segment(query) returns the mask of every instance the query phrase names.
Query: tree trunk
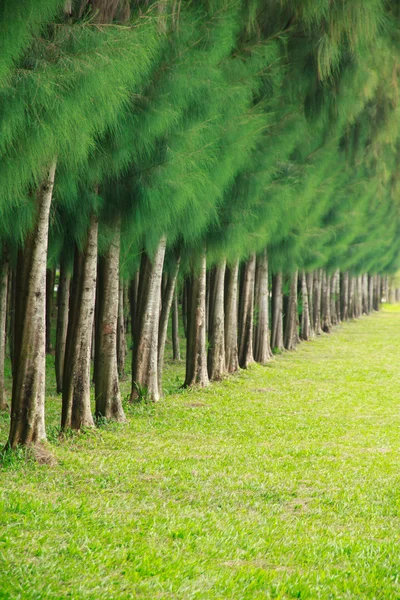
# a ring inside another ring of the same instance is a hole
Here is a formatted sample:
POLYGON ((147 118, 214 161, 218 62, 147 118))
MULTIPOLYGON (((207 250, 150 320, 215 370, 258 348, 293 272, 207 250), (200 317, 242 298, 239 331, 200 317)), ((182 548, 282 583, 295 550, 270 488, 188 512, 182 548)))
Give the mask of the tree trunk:
POLYGON ((78 430, 84 427, 90 427, 94 425, 90 401, 90 381, 91 349, 95 304, 97 269, 97 257, 98 221, 96 216, 92 214, 86 244, 84 251, 75 250, 74 272, 70 297, 70 306, 66 348, 64 368, 61 426, 63 430, 70 428, 78 430))
POLYGON ((192 275, 188 282, 187 309, 187 342, 185 387, 196 385, 203 387, 207 386, 209 382, 207 368, 206 331, 206 254, 204 250, 200 257, 199 269, 192 268, 192 275))
POLYGON ((301 340, 307 341, 311 339, 312 335, 310 317, 310 307, 308 289, 307 282, 307 278, 305 273, 303 270, 301 278, 302 300, 302 306, 301 329, 301 340))
POLYGON ((369 314, 368 299, 368 276, 367 274, 363 274, 362 279, 362 312, 367 315, 369 314))
POLYGON ((7 327, 6 329, 7 318, 7 299, 9 267, 8 259, 4 251, 0 266, 0 410, 4 410, 8 409, 7 399, 5 385, 5 376, 4 371, 6 351, 7 327))
POLYGON ((269 319, 269 290, 268 261, 267 250, 265 249, 257 258, 256 263, 255 286, 255 308, 257 312, 257 322, 254 328, 254 357, 257 363, 266 364, 271 358, 272 354, 270 344, 269 319))
POLYGON ((96 347, 96 360, 97 360, 95 381, 96 417, 100 417, 121 422, 125 421, 125 415, 123 410, 119 385, 117 354, 117 340, 120 280, 119 273, 121 219, 118 218, 113 225, 112 240, 104 256, 100 257, 98 264, 98 279, 99 283, 97 300, 96 347))
POLYGON ((47 269, 46 272, 46 354, 51 354, 53 349, 52 345, 51 332, 52 318, 54 295, 54 291, 55 273, 54 269, 47 269))
POLYGON ((349 311, 349 317, 350 319, 354 319, 356 315, 355 300, 355 278, 350 276, 349 281, 349 297, 348 301, 349 311))
POLYGON ((313 311, 314 331, 316 335, 322 335, 321 319, 322 281, 322 271, 323 270, 319 269, 314 272, 314 276, 313 299, 314 299, 313 306, 313 311))
POLYGON ((272 351, 280 351, 284 350, 283 335, 283 304, 282 281, 282 274, 278 273, 273 277, 272 284, 272 313, 271 336, 271 345, 272 351))
POLYGON ((46 276, 49 218, 56 166, 55 160, 51 166, 47 177, 36 194, 37 215, 33 230, 27 237, 19 266, 18 277, 23 294, 18 303, 18 312, 16 316, 15 339, 15 360, 12 396, 11 423, 8 444, 11 448, 21 445, 37 444, 46 439, 45 424, 45 412, 46 330, 46 276))
POLYGON ((58 303, 57 322, 56 337, 55 360, 56 381, 57 393, 62 393, 63 376, 67 335, 69 312, 70 290, 70 276, 67 271, 64 261, 62 261, 60 267, 60 271, 58 293, 58 303))
POLYGON ((324 270, 322 277, 322 330, 326 333, 330 333, 331 327, 331 314, 330 309, 331 305, 330 290, 330 284, 331 280, 324 270))
POLYGON ((162 299, 162 307, 160 316, 158 338, 158 387, 161 394, 162 392, 162 376, 164 361, 165 346, 167 335, 168 323, 176 287, 177 278, 180 264, 180 257, 178 257, 171 272, 168 276, 162 299))
POLYGON ((372 313, 374 309, 374 276, 372 275, 368 275, 368 307, 369 313, 372 313))
POLYGON ((242 276, 239 303, 239 353, 238 351, 239 365, 242 368, 247 368, 254 361, 253 354, 253 329, 254 307, 254 295, 255 277, 256 255, 253 253, 244 266, 242 276))
POLYGON ((226 369, 228 373, 233 373, 237 371, 239 367, 238 356, 238 284, 239 262, 238 260, 231 267, 226 267, 225 288, 225 324, 224 328, 225 332, 225 351, 226 369))
POLYGON ((158 384, 158 342, 162 275, 167 238, 163 236, 160 240, 152 263, 148 256, 144 255, 143 267, 140 278, 138 308, 132 359, 132 382, 131 401, 137 400, 144 392, 150 401, 158 401, 160 396, 158 384))
POLYGON ((121 277, 119 280, 118 309, 117 339, 117 360, 118 374, 120 379, 125 379, 125 364, 127 352, 126 333, 126 323, 124 307, 125 307, 124 281, 121 277))
POLYGON ((309 312, 310 326, 311 338, 314 334, 314 317, 313 312, 314 300, 313 296, 314 290, 314 273, 313 272, 306 274, 306 281, 308 297, 308 304, 309 312))
POLYGON ((349 275, 347 271, 342 274, 341 298, 341 312, 342 320, 349 320, 349 308, 348 304, 349 298, 349 275))
POLYGON ((131 321, 131 331, 132 341, 134 342, 135 329, 137 324, 137 313, 138 301, 139 279, 139 271, 137 271, 134 278, 131 280, 129 288, 130 315, 131 321))
POLYGON ((188 332, 188 317, 187 319, 188 307, 189 283, 187 278, 185 278, 183 283, 182 290, 182 317, 184 332, 186 340, 187 340, 188 332))
POLYGON ((330 278, 330 310, 331 322, 332 326, 336 325, 338 322, 336 310, 336 290, 337 286, 336 283, 337 277, 338 275, 336 271, 335 272, 330 278))
POLYGON ((179 309, 178 302, 177 285, 175 285, 174 295, 173 299, 172 326, 172 334, 173 356, 173 360, 179 361, 181 360, 180 351, 179 328, 179 309))
POLYGON ((284 345, 287 350, 294 350, 299 343, 298 328, 298 300, 297 300, 298 274, 297 269, 290 277, 290 290, 288 302, 288 310, 285 316, 285 326, 284 345))
POLYGON ((225 346, 224 313, 224 289, 226 265, 226 261, 215 267, 211 279, 212 285, 210 285, 210 301, 209 328, 208 372, 209 380, 221 380, 226 371, 225 346))

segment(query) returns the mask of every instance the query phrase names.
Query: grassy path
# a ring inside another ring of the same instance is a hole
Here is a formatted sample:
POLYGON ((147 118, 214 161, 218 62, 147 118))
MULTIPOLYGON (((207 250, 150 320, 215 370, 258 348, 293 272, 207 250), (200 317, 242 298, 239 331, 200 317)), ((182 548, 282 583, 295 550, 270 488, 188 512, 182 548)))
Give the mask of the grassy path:
MULTIPOLYGON (((125 426, 112 425, 53 445, 59 464, 53 468, 14 460, 0 470, 0 599, 86 598, 213 599, 319 598, 324 599, 400 599, 400 308, 339 327, 334 334, 302 345, 298 351, 278 358, 266 367, 255 367, 205 391, 186 392, 166 397, 159 405, 129 408, 129 423, 125 426)), ((7 417, 0 417, 0 444, 6 440, 7 417)), ((49 399, 50 413, 58 416, 60 399, 49 399)))

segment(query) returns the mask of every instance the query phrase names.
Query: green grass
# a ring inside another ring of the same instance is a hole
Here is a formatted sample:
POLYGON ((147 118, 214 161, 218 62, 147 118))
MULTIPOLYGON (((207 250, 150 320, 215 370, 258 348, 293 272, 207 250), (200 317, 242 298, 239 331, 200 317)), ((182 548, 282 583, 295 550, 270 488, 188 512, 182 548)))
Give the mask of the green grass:
MULTIPOLYGON (((0 473, 0 599, 27 599, 60 598, 233 599, 299 598, 344 599, 400 599, 400 308, 337 327, 334 334, 301 345, 298 351, 275 358, 267 367, 257 366, 209 389, 171 394, 157 405, 126 406, 129 420, 125 426, 110 425, 57 442, 60 399, 49 392, 48 407, 50 440, 59 465, 51 467, 25 461, 23 455, 9 457, 0 473)), ((168 364, 166 382, 170 389, 177 388, 175 367, 168 364)), ((8 417, 0 416, 0 443, 6 442, 8 417)))

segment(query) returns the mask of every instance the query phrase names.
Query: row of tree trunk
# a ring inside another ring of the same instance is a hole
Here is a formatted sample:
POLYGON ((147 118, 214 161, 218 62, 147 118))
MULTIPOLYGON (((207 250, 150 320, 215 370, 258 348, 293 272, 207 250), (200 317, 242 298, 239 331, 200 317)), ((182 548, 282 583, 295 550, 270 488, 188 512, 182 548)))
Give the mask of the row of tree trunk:
POLYGON ((61 430, 94 426, 91 398, 91 369, 93 364, 95 417, 125 421, 118 380, 124 376, 129 330, 132 342, 132 377, 131 402, 145 397, 156 402, 162 394, 162 373, 168 325, 172 311, 172 342, 174 359, 180 360, 179 326, 179 308, 180 304, 186 341, 186 367, 185 386, 205 386, 255 362, 266 364, 274 353, 295 349, 299 342, 329 331, 342 320, 354 318, 378 309, 382 294, 382 278, 374 275, 351 276, 347 273, 327 273, 321 269, 311 273, 269 274, 267 251, 251 255, 246 262, 227 265, 225 261, 207 270, 206 249, 193 258, 190 272, 177 286, 180 258, 175 257, 167 272, 163 268, 168 239, 162 237, 153 255, 143 252, 139 271, 131 282, 124 282, 120 276, 120 219, 116 218, 112 226, 111 242, 104 256, 97 256, 98 221, 94 213, 91 218, 85 246, 76 248, 72 274, 62 259, 56 271, 47 269, 48 220, 55 167, 55 163, 37 194, 37 221, 14 268, 10 268, 7 256, 3 256, 0 278, 0 407, 6 408, 4 364, 8 337, 13 370, 13 383, 9 447, 45 441, 45 383, 46 353, 52 352, 52 314, 57 312, 55 351, 56 390, 62 394, 61 430), (56 311, 54 304, 54 286, 57 278, 58 284, 56 311))

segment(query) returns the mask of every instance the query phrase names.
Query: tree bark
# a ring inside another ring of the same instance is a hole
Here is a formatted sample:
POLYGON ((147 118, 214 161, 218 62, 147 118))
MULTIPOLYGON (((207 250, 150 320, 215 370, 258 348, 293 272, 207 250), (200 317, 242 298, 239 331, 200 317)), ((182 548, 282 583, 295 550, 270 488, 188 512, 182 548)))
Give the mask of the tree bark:
POLYGON ((307 341, 311 339, 312 335, 310 313, 309 293, 308 292, 307 278, 305 273, 303 270, 301 278, 302 300, 302 306, 301 329, 301 340, 307 341))
POLYGON ((372 275, 368 275, 368 309, 369 313, 372 313, 374 309, 374 276, 372 275))
POLYGON ((336 307, 337 305, 336 300, 337 282, 338 272, 336 271, 330 278, 330 310, 331 322, 332 326, 336 325, 338 322, 336 307))
POLYGON ((362 312, 367 315, 369 314, 368 299, 368 275, 363 273, 362 278, 362 312))
POLYGON ((12 397, 11 422, 8 446, 15 448, 19 445, 28 445, 42 442, 46 439, 45 424, 45 403, 46 339, 46 271, 48 240, 49 218, 56 166, 56 161, 54 161, 36 196, 37 213, 34 228, 27 237, 21 258, 18 276, 23 293, 18 304, 18 312, 16 316, 15 339, 15 359, 12 397))
POLYGON ((269 319, 269 291, 268 260, 267 251, 266 249, 257 257, 256 264, 255 287, 255 306, 257 313, 257 322, 254 328, 254 357, 257 363, 266 364, 271 358, 272 354, 270 344, 269 319))
POLYGON ((144 392, 150 401, 158 401, 160 397, 160 391, 158 385, 158 343, 162 274, 167 240, 164 235, 159 242, 153 261, 146 255, 144 255, 143 269, 140 276, 138 308, 132 359, 132 382, 131 401, 137 400, 144 392))
POLYGON ((159 391, 162 392, 162 376, 164 361, 165 346, 167 335, 168 323, 176 287, 177 278, 180 264, 180 257, 177 257, 172 270, 168 276, 162 299, 162 306, 159 323, 158 344, 158 383, 159 391))
POLYGON ((70 288, 70 276, 66 268, 65 262, 61 260, 57 303, 58 302, 56 337, 55 360, 56 381, 57 393, 62 393, 63 376, 67 335, 69 314, 70 288))
POLYGON ((255 277, 256 255, 253 253, 244 266, 242 276, 239 303, 239 353, 238 351, 239 365, 242 368, 247 368, 254 361, 253 352, 253 330, 254 308, 254 297, 255 277))
POLYGON ((125 379, 125 364, 127 352, 126 333, 126 323, 124 307, 125 307, 124 280, 120 277, 119 282, 118 307, 117 339, 117 360, 118 374, 120 379, 125 379))
POLYGON ((120 422, 126 421, 122 405, 119 383, 117 355, 117 338, 120 280, 119 273, 121 219, 117 218, 112 227, 112 240, 104 256, 100 257, 98 264, 98 279, 99 283, 97 300, 96 347, 96 364, 95 390, 96 406, 95 411, 97 419, 101 417, 120 422))
POLYGON ((47 269, 46 272, 46 354, 51 354, 53 349, 51 335, 52 316, 54 299, 54 289, 55 273, 54 269, 47 269))
POLYGON ((326 333, 330 333, 332 324, 331 321, 331 314, 330 307, 331 309, 330 287, 331 280, 329 276, 324 270, 322 277, 322 330, 326 333))
POLYGON ((198 270, 192 265, 192 272, 190 280, 188 280, 187 310, 187 342, 185 387, 196 385, 203 387, 207 386, 209 382, 207 368, 206 331, 206 254, 204 250, 200 256, 200 262, 198 270))
POLYGON ((314 317, 313 312, 314 300, 313 296, 314 290, 314 274, 313 272, 307 273, 306 277, 306 281, 308 297, 308 301, 309 315, 310 322, 311 338, 314 334, 314 317))
POLYGON ((272 314, 271 337, 271 345, 272 351, 280 351, 284 350, 283 335, 283 304, 282 281, 282 274, 278 273, 273 277, 272 284, 272 314))
POLYGON ((172 334, 173 356, 173 360, 177 361, 181 361, 180 351, 179 328, 179 309, 178 302, 177 285, 175 285, 174 295, 173 299, 172 326, 172 334))
POLYGON ((90 401, 90 375, 92 338, 95 304, 97 272, 97 261, 98 221, 94 213, 91 218, 85 249, 80 252, 76 247, 73 278, 70 299, 70 306, 64 369, 61 426, 63 430, 71 428, 78 430, 84 427, 94 427, 90 401))
POLYGON ((182 315, 183 327, 186 340, 187 340, 188 332, 188 320, 187 316, 188 310, 188 299, 189 291, 188 287, 189 285, 188 278, 185 278, 183 283, 182 290, 182 315))
POLYGON ((342 275, 341 298, 341 312, 342 320, 349 320, 349 308, 348 304, 349 298, 349 273, 345 271, 342 275))
POLYGON ((226 265, 226 261, 216 266, 211 277, 210 294, 209 334, 208 365, 208 375, 210 380, 221 380, 226 371, 224 316, 224 289, 226 265))
POLYGON ((298 310, 297 312, 298 304, 297 294, 298 280, 298 272, 297 270, 290 276, 290 290, 288 302, 288 308, 287 315, 285 315, 285 326, 284 345, 287 350, 294 350, 299 343, 298 326, 298 310))
POLYGON ((314 276, 313 299, 314 299, 313 306, 313 311, 314 331, 316 335, 322 335, 321 318, 322 282, 322 271, 323 270, 319 269, 314 272, 314 276))
POLYGON ((5 386, 5 376, 4 371, 6 352, 7 326, 6 328, 7 320, 7 306, 9 267, 8 257, 4 251, 0 266, 0 410, 4 410, 8 409, 7 396, 5 386))
POLYGON ((239 367, 238 356, 238 284, 239 262, 238 260, 231 266, 227 266, 226 270, 225 285, 225 328, 225 351, 226 369, 228 373, 233 373, 237 371, 239 367))

